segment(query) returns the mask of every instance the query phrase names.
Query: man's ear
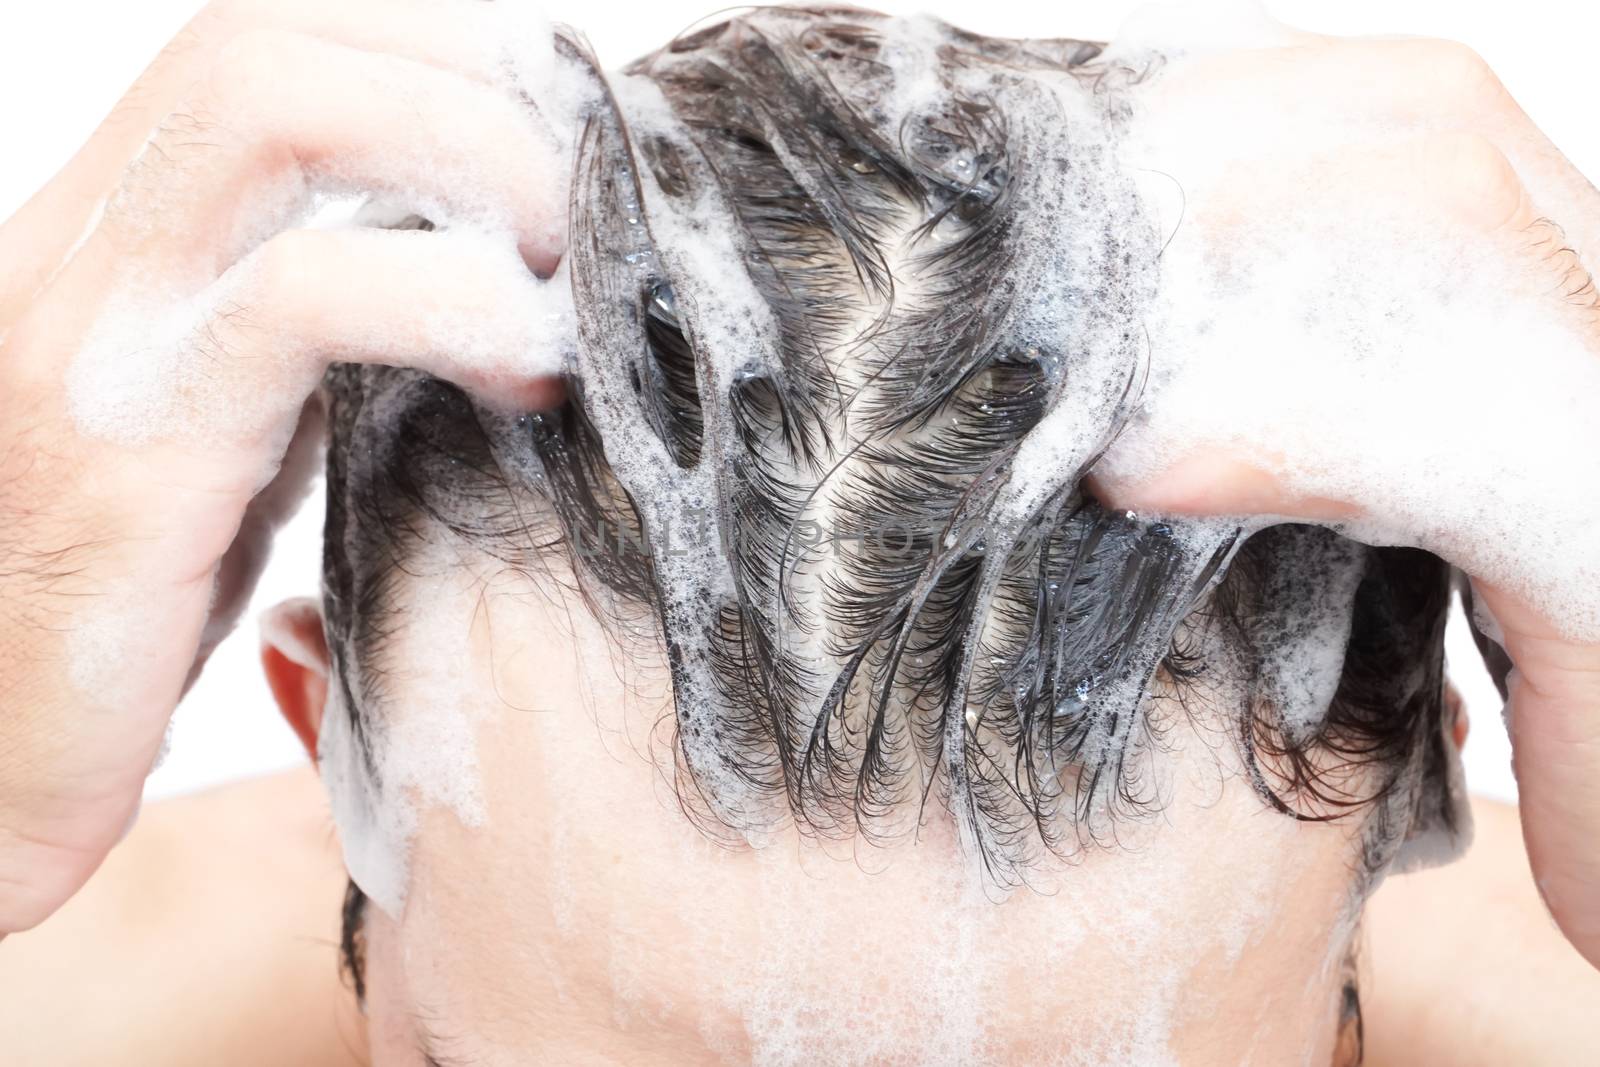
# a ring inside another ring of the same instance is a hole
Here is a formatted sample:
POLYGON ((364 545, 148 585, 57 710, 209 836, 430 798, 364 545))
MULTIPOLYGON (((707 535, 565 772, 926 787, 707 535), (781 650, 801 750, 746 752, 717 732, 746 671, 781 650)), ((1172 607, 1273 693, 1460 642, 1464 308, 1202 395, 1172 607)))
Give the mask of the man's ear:
POLYGON ((300 739, 312 761, 316 762, 317 742, 327 697, 330 661, 324 634, 322 617, 317 603, 305 597, 280 603, 261 617, 262 662, 268 684, 284 718, 300 739))

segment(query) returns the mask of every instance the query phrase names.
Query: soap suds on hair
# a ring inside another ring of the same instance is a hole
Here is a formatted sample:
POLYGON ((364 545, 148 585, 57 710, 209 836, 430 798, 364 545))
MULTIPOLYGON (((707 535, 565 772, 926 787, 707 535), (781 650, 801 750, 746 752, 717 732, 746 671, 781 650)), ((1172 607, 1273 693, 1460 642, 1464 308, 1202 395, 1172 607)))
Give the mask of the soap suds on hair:
MULTIPOLYGON (((950 299, 919 273, 961 229, 958 213, 929 217, 947 189, 973 200, 972 219, 1002 195, 1022 208, 1005 216, 1005 283, 1012 288, 970 350, 949 356, 1029 364, 1050 386, 1048 406, 1017 447, 971 483, 920 581, 893 611, 921 612, 938 579, 959 561, 973 560, 976 611, 962 626, 949 710, 938 727, 936 776, 973 861, 1016 881, 993 838, 997 789, 980 771, 1010 739, 987 715, 999 699, 973 684, 1008 625, 994 608, 1012 554, 1041 515, 1085 507, 1078 482, 1101 455, 1166 458, 1199 439, 1193 420, 1215 417, 1210 372, 1193 370, 1220 327, 1190 319, 1233 298, 1243 309, 1246 278, 1223 271, 1220 295, 1177 269, 1185 228, 1162 253, 1163 222, 1132 176, 1140 68, 950 63, 943 49, 958 36, 948 27, 917 20, 882 27, 895 44, 878 67, 841 67, 839 91, 852 93, 875 137, 905 153, 906 185, 923 182, 924 194, 863 190, 884 200, 870 223, 898 272, 888 287, 857 261, 863 307, 892 327, 925 322, 923 303, 950 299), (949 132, 951 99, 980 100, 1006 119, 1010 139, 967 144, 949 132), (1004 169, 978 149, 1013 152, 1004 169), (988 336, 1001 337, 1014 351, 993 353, 988 336)), ((779 616, 798 632, 813 627, 826 577, 745 595, 732 502, 755 457, 735 432, 732 400, 739 385, 791 375, 776 316, 755 280, 760 267, 691 126, 658 87, 694 49, 659 53, 647 71, 602 82, 585 74, 575 48, 563 45, 576 100, 571 275, 576 323, 551 313, 552 349, 573 352, 571 384, 642 524, 676 693, 677 743, 694 787, 686 806, 704 803, 714 823, 758 844, 791 814, 750 770, 746 722, 752 710, 724 661, 730 604, 745 610, 744 625, 779 616), (703 435, 693 456, 676 450, 651 411, 648 317, 670 320, 692 348, 703 435), (708 536, 685 538, 684 518, 696 513, 713 517, 708 536)), ((1170 783, 1148 768, 1160 746, 1145 721, 1150 687, 1185 618, 1215 586, 1247 531, 1242 523, 1129 515, 1111 515, 1080 551, 1114 541, 1130 569, 1150 568, 1138 615, 1104 624, 1122 642, 1103 656, 1062 643, 1077 655, 1042 729, 1075 731, 1070 757, 1090 786, 1073 796, 1054 749, 1032 751, 1015 773, 1040 787, 1028 816, 1075 822, 1086 842, 1109 830, 1115 805, 1162 807, 1170 783)), ((1338 684, 1361 556, 1354 547, 1285 563, 1271 592, 1285 602, 1281 617, 1263 623, 1262 687, 1289 739, 1313 738, 1338 684)), ((801 715, 846 739, 859 696, 835 633, 824 630, 807 644, 778 628, 801 715)), ((855 419, 870 430, 880 389, 823 340, 822 367, 869 399, 827 425, 841 440, 816 461, 848 468, 855 419)), ((412 759, 422 749, 454 760, 470 782, 470 762, 447 737, 410 741, 374 745, 375 787, 386 794, 413 781, 412 759)), ((757 116, 752 134, 823 212, 831 194, 783 123, 757 116)), ((1365 321, 1350 286, 1311 310, 1319 321, 1354 327, 1365 321)), ((415 818, 367 833, 401 857, 415 818)), ((428 798, 471 819, 471 795, 428 798)), ((782 12, 757 16, 772 33, 798 32, 782 12)), ((403 874, 371 872, 391 902, 403 874)), ((935 388, 914 382, 897 403, 913 404, 935 388)), ((817 475, 796 462, 786 472, 798 486, 817 475)), ((362 415, 381 434, 381 404, 362 415)), ((1197 263, 1192 272, 1218 279, 1215 264, 1197 263)), ((1049 589, 1052 604, 1066 603, 1072 590, 1049 589)), ((932 405, 928 419, 962 417, 932 405)), ((1018 706, 1035 704, 1024 684, 1018 706)), ((1260 400, 1247 380, 1239 393, 1260 400)), ((1257 320, 1231 328, 1259 332, 1257 320)))
POLYGON ((406 603, 394 638, 384 652, 382 666, 360 674, 365 738, 354 737, 352 709, 343 706, 342 686, 331 683, 319 741, 319 766, 331 799, 351 879, 387 914, 398 917, 406 897, 411 843, 423 815, 431 809, 449 810, 466 828, 481 829, 488 820, 478 768, 477 729, 491 709, 474 704, 472 635, 478 602, 478 579, 472 562, 441 548, 410 566, 406 603))
POLYGON ((1272 560, 1262 595, 1265 610, 1251 622, 1253 643, 1260 657, 1261 695, 1272 704, 1289 739, 1296 744, 1310 744, 1335 695, 1344 670, 1346 646, 1350 635, 1356 592, 1368 565, 1365 550, 1348 540, 1326 537, 1307 537, 1272 560))
MULTIPOLYGON (((837 931, 806 895, 817 889, 788 864, 785 808, 755 786, 737 730, 743 708, 714 652, 737 583, 727 486, 738 459, 726 409, 739 382, 781 375, 777 323, 749 272, 745 240, 695 152, 693 137, 654 84, 633 74, 574 93, 588 102, 575 144, 581 167, 572 231, 604 253, 573 258, 571 284, 580 288, 573 384, 644 527, 677 703, 673 747, 693 778, 680 795, 760 850, 721 853, 696 837, 667 876, 753 864, 774 875, 759 891, 762 953, 749 969, 673 988, 651 968, 663 946, 635 936, 637 917, 615 913, 606 929, 619 1030, 635 1004, 642 1018, 709 989, 736 1010, 734 1027, 707 1026, 707 1042, 760 1063, 899 1062, 948 1065, 1004 1060, 1010 1036, 991 1017, 1018 989, 1053 1009, 1068 984, 1098 1006, 1059 1061, 1072 1064, 1179 1063, 1182 1031, 1208 992, 1191 981, 1203 963, 1237 964, 1269 941, 1278 905, 1304 872, 1295 862, 1314 850, 1326 864, 1320 915, 1349 902, 1349 867, 1366 859, 1338 830, 1266 814, 1238 754, 1190 725, 1235 725, 1251 694, 1205 677, 1194 709, 1153 695, 1163 657, 1220 578, 1247 529, 1242 523, 1109 514, 1096 536, 1127 537, 1129 569, 1160 561, 1147 614, 1128 624, 1116 652, 1070 680, 1057 711, 1082 732, 1081 761, 1140 787, 1139 800, 1165 817, 1112 823, 1107 788, 1079 807, 1048 795, 1043 812, 1113 831, 1115 856, 1066 843, 1053 920, 1009 956, 994 952, 1006 907, 1038 907, 1045 895, 999 893, 976 860, 990 856, 971 767, 999 745, 989 698, 963 687, 943 723, 941 757, 954 819, 915 816, 920 858, 937 849, 936 871, 904 909, 930 922, 907 938, 900 908, 852 931, 843 966, 820 971, 806 953, 837 931), (651 417, 645 327, 651 315, 672 320, 692 343, 705 432, 696 456, 681 454, 651 417), (917 993, 883 997, 875 968, 891 960, 917 993), (684 541, 683 519, 691 513, 714 515, 711 536, 684 541), (1129 979, 1109 993, 1096 982, 1119 966, 1129 979), (1220 861, 1211 846, 1238 848, 1240 863, 1220 861), (1217 838, 1175 829, 1202 821, 1217 838)), ((1051 381, 1070 381, 1015 454, 973 483, 969 516, 988 521, 980 532, 952 522, 935 556, 973 554, 982 615, 967 627, 960 650, 964 678, 988 665, 1007 620, 990 611, 1007 556, 1039 509, 1060 505, 1133 411, 1154 422, 1191 358, 1179 327, 1144 332, 1162 305, 1159 209, 1143 200, 1127 167, 1120 134, 1134 98, 1115 69, 1096 79, 1008 70, 964 74, 963 90, 992 93, 1030 151, 1011 191, 1032 206, 1017 223, 1024 238, 1010 281, 1020 293, 994 328, 1051 381)), ((357 881, 388 909, 403 899, 406 851, 423 805, 448 808, 470 829, 482 816, 470 720, 407 734, 403 716, 377 702, 370 769, 354 756, 353 738, 335 733, 324 743, 357 881), (430 796, 416 778, 423 773, 455 775, 450 792, 430 796)), ((1339 682, 1366 551, 1313 530, 1264 577, 1280 609, 1250 621, 1264 652, 1256 680, 1286 737, 1315 737, 1339 682)), ((898 142, 937 128, 947 86, 925 76, 955 32, 919 21, 888 24, 895 92, 854 84, 880 133, 898 142)), ((749 899, 717 906, 733 879, 654 893, 650 904, 686 933, 665 946, 676 962, 728 949, 714 916, 747 914, 749 899)), ((564 790, 556 842, 584 848, 568 825, 603 825, 616 799, 587 788, 590 764, 572 760, 539 784, 564 790)), ((901 240, 892 250, 897 271, 960 227, 947 218, 925 232, 908 201, 875 222, 901 240)), ((405 696, 428 692, 425 673, 469 661, 437 638, 445 627, 471 628, 451 611, 422 607, 412 625, 431 643, 405 696)), ((578 937, 586 916, 612 901, 575 900, 568 871, 546 872, 560 937, 578 937)), ((1260 1010, 1321 1020, 1328 975, 1318 975, 1260 1010)), ((1386 858, 1412 825, 1402 786, 1374 844, 1386 858)), ((825 631, 795 657, 825 682, 840 674, 825 631)), ((953 174, 977 170, 977 153, 936 154, 934 142, 918 163, 953 174)), ((762 142, 779 161, 795 155, 794 132, 773 121, 762 142)), ((929 296, 913 266, 895 276, 905 308, 929 296)), ((1348 929, 1332 929, 1310 951, 1347 948, 1348 929)), ((829 695, 808 679, 805 712, 824 707, 829 695)), ((776 592, 751 598, 758 611, 787 610, 776 592)), ((1048 753, 1027 769, 1067 777, 1048 753)), ((532 420, 495 421, 494 432, 525 431, 532 420)), ((381 401, 366 416, 381 435, 386 415, 381 401)), ((806 854, 833 843, 801 836, 806 854)), ((1062 592, 1040 581, 1039 600, 1062 592)))
MULTIPOLYGON (((618 78, 586 128, 573 204, 573 240, 594 240, 600 251, 576 256, 574 277, 581 312, 577 383, 610 465, 643 518, 676 685, 682 753, 718 823, 759 837, 768 826, 744 773, 728 762, 736 725, 751 711, 717 673, 724 608, 738 592, 727 552, 738 531, 728 507, 749 467, 731 412, 734 387, 753 378, 779 384, 795 373, 751 272, 761 270, 694 138, 656 86, 680 64, 695 78, 694 49, 658 53, 633 77, 618 78), (672 454, 640 407, 638 357, 647 344, 636 303, 640 292, 671 293, 672 314, 694 346, 705 439, 693 463, 672 454), (686 546, 675 528, 691 510, 716 516, 717 536, 686 546)), ((1114 149, 1122 71, 1078 72, 1043 62, 1019 72, 1001 64, 951 62, 951 29, 927 19, 883 24, 880 62, 856 68, 840 59, 830 70, 884 145, 899 145, 929 185, 1026 206, 1004 217, 1009 292, 987 327, 1054 386, 1052 406, 1013 456, 976 484, 930 565, 927 589, 960 558, 982 554, 978 616, 971 621, 943 739, 944 778, 960 823, 976 828, 981 800, 968 790, 989 727, 963 707, 981 645, 991 632, 989 609, 1014 548, 1045 512, 1065 507, 1084 471, 1108 445, 1137 395, 1147 350, 1137 323, 1154 281, 1152 230, 1114 149), (951 147, 952 99, 981 101, 1006 117, 1004 142, 951 147)), ((1218 576, 1240 533, 1233 523, 1151 523, 1152 551, 1170 555, 1170 589, 1117 665, 1082 681, 1083 750, 1091 760, 1115 760, 1141 743, 1139 705, 1182 617, 1218 576)), ((861 701, 860 687, 840 688, 854 669, 825 632, 804 642, 824 613, 825 571, 788 582, 759 611, 792 663, 801 716, 820 717, 830 701, 861 701)), ((947 300, 918 277, 959 223, 954 213, 933 221, 904 196, 872 220, 876 241, 896 263, 892 298, 873 302, 878 283, 860 266, 866 319, 912 331, 927 302, 947 300)), ((783 122, 757 119, 773 155, 819 206, 835 196, 783 122)), ((845 341, 817 341, 841 394, 856 389, 860 407, 886 403, 850 348, 849 329, 829 323, 845 341)), ((841 409, 835 421, 839 478, 817 484, 804 518, 828 522, 856 440, 867 444, 871 418, 857 431, 841 409)), ((801 33, 805 22, 781 12, 760 16, 774 36, 801 33)), ((817 475, 798 463, 790 476, 801 487, 817 475)), ((913 594, 907 611, 921 613, 930 593, 913 594)), ((949 358, 991 358, 986 345, 979 349, 949 358)), ((972 841, 972 855, 990 854, 987 842, 972 841)), ((830 54, 821 40, 800 46, 830 54)))

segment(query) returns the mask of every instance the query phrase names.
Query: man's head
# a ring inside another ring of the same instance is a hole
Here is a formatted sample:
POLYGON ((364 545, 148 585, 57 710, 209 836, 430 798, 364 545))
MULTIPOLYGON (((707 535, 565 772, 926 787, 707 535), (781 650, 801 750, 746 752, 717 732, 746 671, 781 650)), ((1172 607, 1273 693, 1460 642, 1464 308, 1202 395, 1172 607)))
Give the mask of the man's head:
MULTIPOLYGON (((567 401, 557 410, 512 418, 416 372, 347 366, 331 371, 326 554, 327 712, 313 679, 294 718, 316 721, 356 885, 379 899, 384 936, 350 937, 374 979, 436 991, 464 960, 491 960, 577 1006, 605 999, 620 1033, 640 1025, 667 1040, 767 1055, 819 1022, 794 1006, 739 999, 754 985, 780 996, 885 998, 886 1030, 932 1041, 907 1062, 1030 1048, 1073 995, 1106 1054, 1214 1025, 1189 1010, 1186 984, 1226 973, 1270 931, 1303 964, 1409 833, 1454 830, 1440 653, 1448 574, 1426 553, 1361 547, 1322 530, 1175 524, 1103 509, 1084 480, 1097 454, 1136 411, 1144 359, 1138 315, 1159 271, 1157 244, 1114 152, 1128 71, 1081 42, 1009 42, 834 9, 757 12, 683 38, 596 90, 576 134, 569 256, 552 284, 571 284, 579 324, 567 401), (964 964, 919 986, 946 1017, 977 990, 991 1013, 930 1037, 902 983, 921 934, 964 964), (1106 997, 1115 1023, 1096 1029, 1086 990, 1159 965, 1184 978, 1106 997), (751 961, 751 980, 708 991, 706 966, 682 956, 751 961), (1289 875, 1304 879, 1310 915, 1280 907, 1289 875), (1078 977, 1035 986, 1026 977, 1069 960, 1078 977), (1049 887, 998 903, 985 895, 1021 883, 1049 887)), ((510 1016, 533 987, 500 989, 510 1016)), ((432 1005, 457 1030, 466 1006, 432 1005)))

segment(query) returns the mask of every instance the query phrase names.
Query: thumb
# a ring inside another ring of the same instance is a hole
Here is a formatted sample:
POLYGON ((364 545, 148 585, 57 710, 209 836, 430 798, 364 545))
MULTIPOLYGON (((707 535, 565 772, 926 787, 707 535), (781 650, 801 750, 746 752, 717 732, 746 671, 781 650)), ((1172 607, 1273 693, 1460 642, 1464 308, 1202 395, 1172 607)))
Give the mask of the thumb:
POLYGON ((1091 492, 1108 507, 1162 515, 1275 517, 1289 521, 1336 522, 1361 517, 1362 509, 1348 501, 1291 491, 1273 471, 1276 457, 1247 454, 1216 446, 1187 455, 1153 475, 1132 476, 1103 465, 1087 477, 1091 492))
POLYGON ((1502 632, 1499 638, 1515 666, 1508 678, 1508 724, 1513 747, 1513 764, 1518 782, 1521 819, 1534 878, 1560 929, 1589 962, 1600 968, 1600 645, 1572 639, 1515 596, 1477 581, 1473 586, 1502 632))

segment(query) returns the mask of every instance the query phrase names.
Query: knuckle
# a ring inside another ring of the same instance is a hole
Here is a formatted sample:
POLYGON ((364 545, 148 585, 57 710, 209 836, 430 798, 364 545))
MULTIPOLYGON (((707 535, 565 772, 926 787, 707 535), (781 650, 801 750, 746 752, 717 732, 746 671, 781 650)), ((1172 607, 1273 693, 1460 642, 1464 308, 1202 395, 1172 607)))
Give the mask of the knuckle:
POLYGON ((260 282, 263 288, 278 291, 292 284, 303 275, 314 244, 315 232, 304 230, 286 230, 275 235, 260 247, 257 257, 260 282))
POLYGON ((279 233, 262 245, 256 254, 256 303, 264 311, 274 316, 303 319, 306 307, 314 302, 304 299, 304 295, 314 288, 319 266, 325 260, 336 237, 326 232, 309 229, 293 229, 279 233))
POLYGON ((1416 60, 1418 66, 1433 85, 1452 99, 1467 103, 1478 104, 1503 98, 1506 94, 1502 84, 1490 65, 1478 52, 1469 46, 1456 41, 1440 39, 1429 39, 1418 42, 1419 55, 1416 60))
POLYGON ((1469 132, 1453 132, 1432 137, 1425 145, 1424 168, 1430 184, 1444 206, 1468 221, 1487 229, 1496 229, 1512 222, 1522 205, 1523 189, 1520 179, 1511 163, 1493 142, 1481 135, 1469 132))

